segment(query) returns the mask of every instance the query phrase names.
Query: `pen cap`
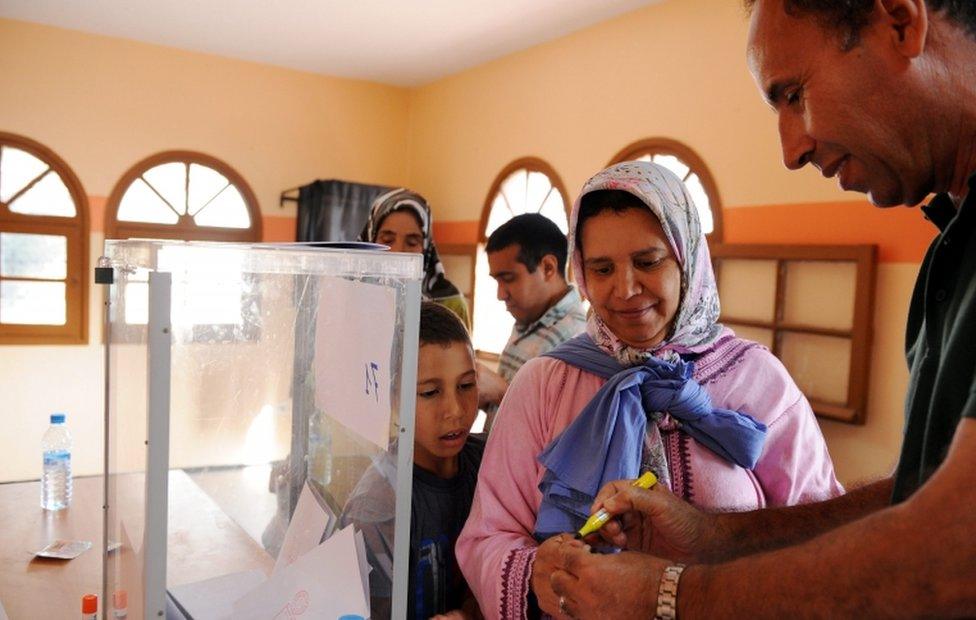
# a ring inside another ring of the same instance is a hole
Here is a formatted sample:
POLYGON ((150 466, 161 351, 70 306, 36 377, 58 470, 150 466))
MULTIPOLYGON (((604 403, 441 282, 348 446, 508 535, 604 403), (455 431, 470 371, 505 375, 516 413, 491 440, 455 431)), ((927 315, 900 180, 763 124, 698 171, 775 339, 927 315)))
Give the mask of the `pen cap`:
POLYGON ((96 613, 98 608, 98 597, 92 594, 88 594, 83 596, 82 601, 82 613, 89 614, 96 613))
POLYGON ((649 489, 655 485, 658 480, 657 476, 651 471, 647 471, 633 482, 633 486, 639 487, 645 489, 649 489))

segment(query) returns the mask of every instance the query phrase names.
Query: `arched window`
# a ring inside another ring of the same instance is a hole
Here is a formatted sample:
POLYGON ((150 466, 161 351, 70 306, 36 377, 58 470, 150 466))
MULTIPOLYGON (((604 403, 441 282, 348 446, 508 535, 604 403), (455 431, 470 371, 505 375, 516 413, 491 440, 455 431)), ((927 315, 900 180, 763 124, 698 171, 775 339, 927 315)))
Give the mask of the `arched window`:
POLYGON ((0 344, 83 344, 87 342, 88 314, 88 210, 86 196, 77 177, 60 157, 43 145, 22 136, 0 132, 0 344))
MULTIPOLYGON (((110 195, 106 209, 106 238, 158 238, 203 241, 255 242, 261 240, 261 218, 256 198, 244 179, 228 165, 217 159, 200 153, 184 151, 169 151, 152 156, 136 164, 118 182, 110 195)), ((219 278, 216 286, 188 284, 193 289, 187 292, 195 338, 202 342, 254 340, 257 334, 245 313, 260 304, 253 295, 251 283, 241 277, 240 265, 230 262, 223 265, 208 265, 209 271, 226 272, 226 277, 219 278)), ((145 325, 148 319, 147 284, 134 283, 131 279, 121 309, 128 325, 145 325)))
POLYGON ((106 238, 160 238, 190 240, 236 241, 261 241, 261 218, 256 198, 244 179, 228 165, 215 158, 199 153, 184 151, 169 151, 152 156, 136 164, 118 182, 110 195, 106 209, 106 238))
POLYGON ((624 148, 610 161, 609 165, 627 161, 652 161, 668 168, 684 181, 698 209, 703 229, 708 238, 713 242, 722 242, 722 215, 721 204, 716 184, 704 161, 689 147, 679 142, 665 138, 651 138, 638 141, 624 148))
POLYGON ((567 193, 557 174, 546 162, 537 158, 523 158, 511 163, 497 176, 488 193, 481 219, 480 228, 481 235, 476 260, 473 323, 473 342, 477 350, 493 354, 500 354, 510 335, 514 320, 497 297, 497 287, 490 275, 485 245, 490 234, 502 224, 514 216, 526 213, 538 213, 551 219, 565 234, 568 230, 567 193))

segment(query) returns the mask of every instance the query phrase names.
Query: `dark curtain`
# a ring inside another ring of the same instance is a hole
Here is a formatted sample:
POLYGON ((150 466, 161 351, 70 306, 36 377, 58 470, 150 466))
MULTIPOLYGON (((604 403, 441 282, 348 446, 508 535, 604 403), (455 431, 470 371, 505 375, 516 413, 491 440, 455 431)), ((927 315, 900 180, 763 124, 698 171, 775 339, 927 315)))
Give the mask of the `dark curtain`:
POLYGON ((296 237, 298 242, 323 241, 351 241, 356 240, 364 227, 369 215, 369 209, 374 199, 392 188, 334 180, 319 180, 299 188, 297 226, 296 237))

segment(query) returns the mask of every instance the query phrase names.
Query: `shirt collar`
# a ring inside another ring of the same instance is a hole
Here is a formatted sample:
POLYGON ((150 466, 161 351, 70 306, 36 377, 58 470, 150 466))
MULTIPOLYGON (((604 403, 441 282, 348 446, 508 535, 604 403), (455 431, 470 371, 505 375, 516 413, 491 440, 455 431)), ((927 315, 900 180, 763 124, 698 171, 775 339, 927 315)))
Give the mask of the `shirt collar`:
POLYGON ((958 209, 948 193, 941 193, 935 196, 929 204, 921 208, 926 217, 936 225, 942 233, 955 218, 957 214, 965 209, 970 210, 976 206, 976 173, 972 173, 967 182, 969 190, 965 199, 958 209))
POLYGON ((547 310, 540 318, 533 322, 524 326, 520 326, 516 324, 515 329, 517 334, 521 335, 542 327, 548 327, 554 324, 564 317, 580 305, 582 300, 575 286, 569 285, 567 291, 561 299, 547 310))

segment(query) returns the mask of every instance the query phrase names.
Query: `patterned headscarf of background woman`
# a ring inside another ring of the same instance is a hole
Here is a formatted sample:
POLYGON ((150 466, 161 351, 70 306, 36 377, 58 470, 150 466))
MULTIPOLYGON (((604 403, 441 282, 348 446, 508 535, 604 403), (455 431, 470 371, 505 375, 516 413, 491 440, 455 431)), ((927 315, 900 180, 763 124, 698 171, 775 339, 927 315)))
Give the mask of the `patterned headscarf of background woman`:
POLYGON ((650 209, 660 222, 681 270, 681 299, 670 329, 664 340, 653 349, 640 349, 629 346, 614 335, 595 312, 591 312, 586 329, 596 343, 606 350, 625 366, 638 365, 651 356, 669 359, 676 354, 704 352, 727 332, 718 321, 720 309, 717 289, 708 248, 695 205, 685 186, 677 176, 665 167, 649 162, 625 162, 607 168, 587 181, 573 207, 570 219, 569 245, 572 250, 572 263, 577 284, 582 294, 587 295, 581 252, 577 245, 579 211, 582 198, 592 192, 602 190, 620 190, 634 195, 650 209))
POLYGON ((423 239, 424 273, 422 292, 425 299, 436 300, 460 295, 459 290, 446 279, 445 272, 432 237, 432 221, 430 209, 425 199, 420 195, 407 189, 399 188, 386 193, 375 199, 371 207, 368 221, 360 237, 361 241, 375 242, 382 222, 390 213, 400 210, 407 210, 416 215, 420 222, 423 239))

